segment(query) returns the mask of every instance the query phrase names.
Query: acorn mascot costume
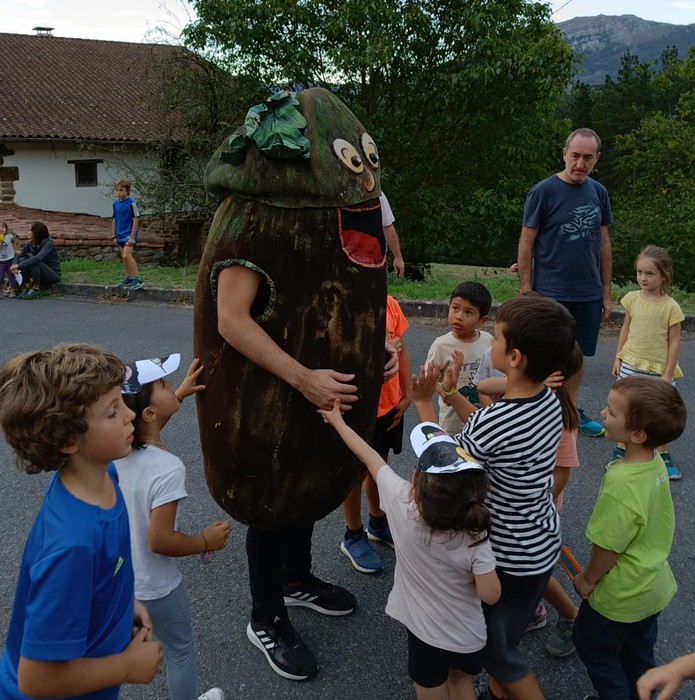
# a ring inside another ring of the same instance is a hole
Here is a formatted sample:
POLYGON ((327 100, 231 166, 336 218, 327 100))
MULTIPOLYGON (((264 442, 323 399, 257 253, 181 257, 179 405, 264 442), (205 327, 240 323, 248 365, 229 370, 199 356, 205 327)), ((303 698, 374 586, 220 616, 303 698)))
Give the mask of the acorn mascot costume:
POLYGON ((379 157, 375 143, 349 109, 329 91, 313 87, 298 94, 279 93, 248 111, 244 125, 222 144, 207 166, 208 189, 224 197, 214 217, 201 262, 195 295, 195 352, 205 366, 206 391, 196 395, 207 486, 217 503, 236 520, 262 529, 278 529, 315 522, 341 505, 358 473, 358 464, 334 431, 316 414, 316 407, 284 381, 262 369, 232 348, 217 331, 216 278, 226 266, 244 265, 260 273, 262 282, 250 313, 279 347, 307 368, 354 373, 359 399, 346 414, 346 421, 367 441, 373 436, 384 365, 386 279, 384 242, 380 205, 379 157))

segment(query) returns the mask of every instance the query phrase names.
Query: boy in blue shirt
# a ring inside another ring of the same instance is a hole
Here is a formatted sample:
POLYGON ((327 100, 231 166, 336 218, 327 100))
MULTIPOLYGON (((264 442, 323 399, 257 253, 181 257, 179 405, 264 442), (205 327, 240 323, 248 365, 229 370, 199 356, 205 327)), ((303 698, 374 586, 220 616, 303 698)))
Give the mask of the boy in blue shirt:
POLYGON ((125 374, 124 364, 111 353, 87 344, 65 344, 48 350, 28 353, 13 358, 0 369, 0 424, 21 468, 29 474, 54 471, 24 549, 5 649, 0 660, 0 696, 5 700, 23 700, 28 697, 68 697, 95 700, 116 700, 121 683, 148 683, 162 662, 161 644, 150 641, 151 623, 146 610, 135 598, 127 513, 112 461, 131 452, 134 414, 124 404, 119 390, 125 374))
POLYGON ((139 211, 134 199, 130 197, 131 183, 128 179, 118 179, 113 187, 117 198, 113 203, 113 213, 112 232, 120 249, 126 277, 118 283, 117 287, 129 290, 139 290, 143 285, 134 256, 134 249, 138 238, 139 220, 139 211))

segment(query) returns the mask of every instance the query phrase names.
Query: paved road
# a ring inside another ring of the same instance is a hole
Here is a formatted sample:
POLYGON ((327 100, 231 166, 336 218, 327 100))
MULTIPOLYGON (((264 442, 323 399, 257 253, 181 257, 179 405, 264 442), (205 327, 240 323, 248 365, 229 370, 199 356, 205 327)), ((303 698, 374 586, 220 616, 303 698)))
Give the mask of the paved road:
MULTIPOLYGON (((290 612, 295 625, 317 655, 321 667, 317 678, 307 683, 292 683, 272 673, 260 654, 246 639, 245 630, 250 606, 244 550, 244 528, 235 523, 228 548, 205 566, 194 556, 181 562, 192 603, 200 666, 201 690, 219 684, 233 700, 265 700, 271 698, 314 700, 392 700, 415 697, 406 674, 405 634, 401 627, 383 613, 395 562, 392 551, 381 548, 386 570, 380 577, 356 573, 339 550, 343 519, 336 512, 316 525, 313 550, 316 574, 346 586, 356 594, 360 605, 351 617, 330 619, 300 608, 290 612)), ((106 346, 127 360, 181 351, 186 367, 192 353, 192 309, 185 306, 158 306, 125 302, 113 304, 54 297, 31 302, 0 300, 0 311, 4 332, 0 338, 0 357, 6 358, 18 352, 48 346, 61 341, 86 341, 106 346)), ((691 517, 695 488, 691 456, 695 451, 692 430, 675 445, 674 456, 684 473, 683 481, 672 485, 678 524, 671 562, 681 591, 661 618, 657 657, 662 661, 695 649, 695 638, 692 633, 695 589, 692 585, 695 520, 691 517)), ((0 551, 0 634, 5 636, 23 544, 42 495, 46 477, 21 474, 13 468, 11 451, 0 437, 0 512, 3 524, 3 544, 0 551)), ((181 508, 181 527, 193 533, 222 513, 209 496, 204 482, 193 401, 188 400, 167 429, 166 441, 187 465, 190 497, 181 508)), ((611 446, 605 439, 579 438, 581 467, 569 482, 563 515, 564 538, 581 562, 586 560, 587 548, 583 532, 611 446)), ((591 689, 581 663, 574 657, 560 661, 547 656, 543 650, 548 628, 528 634, 523 645, 549 700, 575 700, 591 689)), ((597 416, 612 381, 609 375, 616 337, 609 333, 602 340, 596 357, 588 361, 581 403, 588 412, 597 416)), ((406 340, 415 364, 423 361, 432 339, 446 330, 443 322, 413 321, 406 340)), ((687 375, 678 385, 690 406, 695 396, 695 341, 684 340, 681 363, 687 375)), ((166 698, 166 687, 161 674, 151 686, 128 686, 120 696, 127 700, 166 698)), ((414 458, 407 447, 392 464, 403 476, 409 475, 414 458)), ((695 699, 695 682, 678 696, 695 699)), ((416 422, 412 409, 407 416, 409 428, 416 422)), ((174 381, 184 375, 180 368, 174 381)))

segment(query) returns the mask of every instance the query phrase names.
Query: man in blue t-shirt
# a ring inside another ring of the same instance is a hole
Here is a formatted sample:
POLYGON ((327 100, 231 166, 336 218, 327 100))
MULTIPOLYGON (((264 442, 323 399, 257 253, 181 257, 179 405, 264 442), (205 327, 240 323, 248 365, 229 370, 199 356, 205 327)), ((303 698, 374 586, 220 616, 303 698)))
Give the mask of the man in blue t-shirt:
MULTIPOLYGON (((613 222, 610 201, 605 187, 589 177, 600 156, 601 141, 592 129, 580 128, 570 134, 563 149, 564 169, 532 187, 527 195, 518 252, 518 268, 521 292, 533 290, 558 301, 568 308, 577 321, 577 340, 585 356, 595 355, 600 323, 610 317, 612 264, 609 227, 613 222)), ((580 410, 580 432, 597 437, 606 433, 602 425, 590 419, 580 410)), ((578 390, 578 378, 574 393, 578 390)))

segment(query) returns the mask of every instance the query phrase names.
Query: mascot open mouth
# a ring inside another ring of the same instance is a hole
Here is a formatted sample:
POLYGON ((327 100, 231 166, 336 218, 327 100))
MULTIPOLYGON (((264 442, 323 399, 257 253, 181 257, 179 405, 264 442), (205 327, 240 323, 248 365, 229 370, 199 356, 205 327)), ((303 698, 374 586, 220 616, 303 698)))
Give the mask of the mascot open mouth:
POLYGON ((367 267, 379 267, 385 264, 386 248, 382 224, 381 209, 378 199, 373 202, 359 207, 343 208, 338 209, 338 222, 342 248, 350 260, 359 265, 367 267))

